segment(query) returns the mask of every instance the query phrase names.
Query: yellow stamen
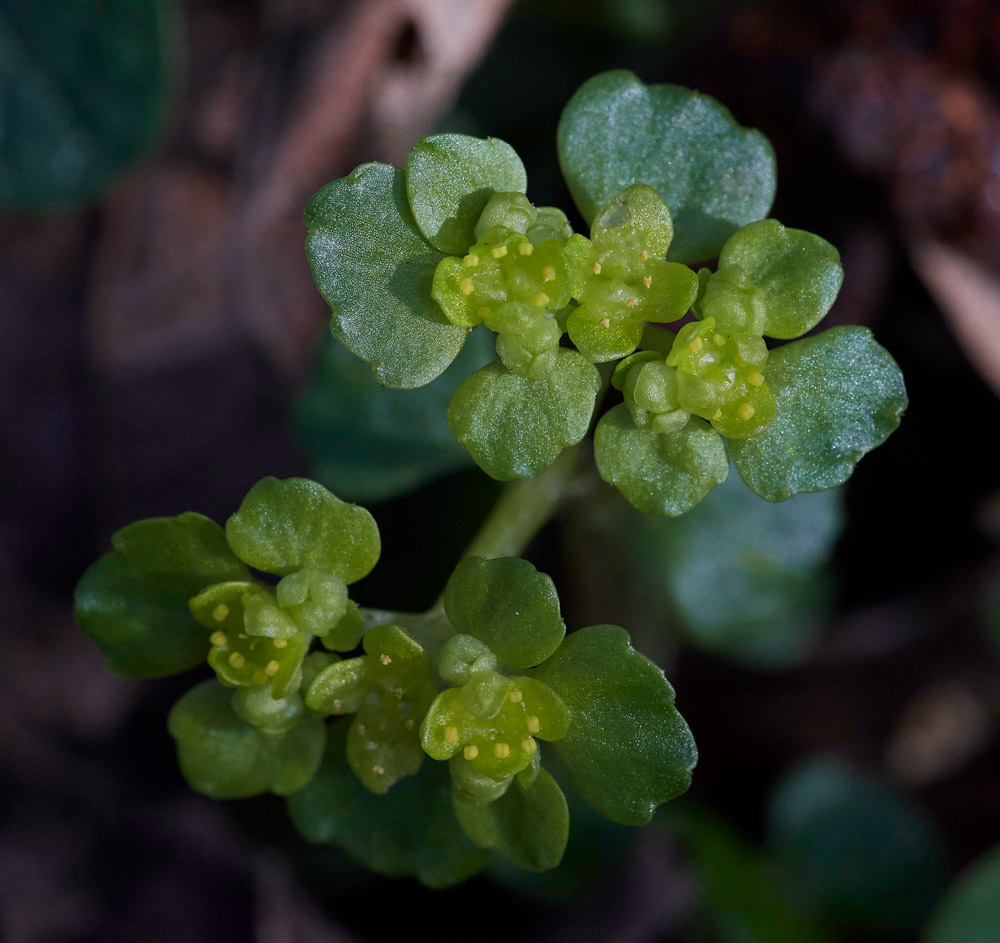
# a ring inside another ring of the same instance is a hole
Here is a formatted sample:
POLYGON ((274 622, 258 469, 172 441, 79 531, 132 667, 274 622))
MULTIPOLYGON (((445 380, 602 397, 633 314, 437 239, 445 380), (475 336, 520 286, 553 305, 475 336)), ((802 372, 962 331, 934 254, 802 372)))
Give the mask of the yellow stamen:
POLYGON ((533 252, 533 245, 529 242, 525 241, 518 245, 518 249, 519 253, 523 256, 530 256, 533 252))
POLYGON ((384 770, 380 765, 375 765, 371 768, 373 772, 378 775, 384 775, 384 770))
POLYGON ((741 405, 737 411, 740 418, 745 421, 750 420, 757 410, 750 404, 745 402, 745 403, 741 405))
POLYGON ((258 669, 254 673, 252 677, 253 683, 257 685, 261 685, 265 683, 269 678, 263 670, 258 669))
POLYGON ((511 703, 519 703, 523 697, 523 693, 519 690, 513 690, 508 694, 508 698, 511 703))
POLYGON ((764 382, 764 376, 758 372, 748 375, 747 382, 754 386, 760 387, 764 382))
POLYGON ((715 344, 720 347, 725 345, 725 338, 723 335, 716 333, 713 339, 715 344))
POLYGON ((631 297, 626 303, 628 307, 633 307, 637 305, 639 300, 637 297, 631 297))
POLYGON ((365 734, 366 730, 365 726, 362 724, 358 724, 356 729, 357 729, 358 734, 365 734))
POLYGON ((498 758, 505 758, 509 756, 510 752, 510 747, 506 742, 495 743, 493 750, 494 756, 498 758))
POLYGON ((717 421, 722 418, 722 412, 719 408, 712 417, 712 421, 717 421))
POLYGON ((280 663, 276 660, 270 660, 264 670, 268 676, 273 678, 280 671, 280 663))
POLYGON ((645 261, 648 260, 648 255, 647 251, 643 250, 642 252, 641 250, 639 257, 641 261, 645 261))
POLYGON ((390 664, 392 660, 390 656, 382 652, 379 657, 380 662, 384 665, 390 664))
POLYGON ((493 258, 498 259, 502 258, 506 255, 508 251, 507 246, 501 246, 491 249, 491 254, 493 258))
POLYGON ((651 276, 647 276, 643 279, 643 283, 646 288, 648 288, 651 286, 652 278, 651 276))
POLYGON ((601 266, 600 263, 595 263, 593 267, 593 271, 595 275, 600 274, 601 270, 601 266))
POLYGON ((734 356, 734 363, 741 367, 746 366, 745 362, 738 352, 734 356))
POLYGON ((444 736, 445 742, 451 744, 457 743, 459 739, 459 735, 458 728, 454 726, 450 726, 445 728, 444 736))
POLYGON ((533 299, 533 304, 538 307, 545 307, 551 300, 549 296, 543 292, 539 292, 533 299))
POLYGON ((275 639, 272 644, 273 644, 275 648, 282 649, 286 647, 288 643, 286 639, 275 639))
POLYGON ((227 645, 228 639, 225 633, 221 631, 215 631, 210 637, 210 641, 213 646, 221 647, 227 645))
POLYGON ((465 277, 459 281, 459 287, 462 293, 467 296, 471 295, 475 289, 471 278, 465 277))
POLYGON ((698 353, 703 347, 703 340, 699 337, 697 337, 688 344, 688 348, 691 353, 698 353))
POLYGON ((540 722, 537 716, 531 715, 526 720, 526 725, 529 732, 536 735, 540 730, 540 722))
POLYGON ((342 699, 334 699, 333 704, 335 711, 340 711, 342 704, 342 699))
POLYGON ((606 328, 610 327, 610 322, 608 318, 604 317, 597 323, 601 326, 606 328))
POLYGON ((396 698, 401 700, 404 693, 403 689, 401 687, 394 689, 393 693, 396 698))
POLYGON ((222 622, 227 618, 230 612, 229 607, 224 604, 219 604, 214 609, 212 614, 214 621, 222 622))
POLYGON ((537 749, 537 742, 533 739, 529 738, 521 742, 521 749, 530 755, 535 753, 537 749))
POLYGON ((228 659, 229 664, 234 668, 238 670, 243 668, 247 662, 245 658, 240 652, 232 652, 228 659))
POLYGON ((413 730, 414 726, 414 718, 409 718, 405 721, 404 725, 407 730, 413 730))
POLYGON ((469 254, 464 257, 463 261, 466 266, 471 268, 477 266, 479 262, 479 257, 473 254, 469 254))
POLYGON ((544 281, 547 282, 554 280, 556 277, 556 271, 554 266, 550 265, 543 268, 542 272, 544 281))
POLYGON ((463 751, 463 755, 466 760, 472 760, 479 756, 479 748, 474 744, 470 744, 465 747, 463 751))

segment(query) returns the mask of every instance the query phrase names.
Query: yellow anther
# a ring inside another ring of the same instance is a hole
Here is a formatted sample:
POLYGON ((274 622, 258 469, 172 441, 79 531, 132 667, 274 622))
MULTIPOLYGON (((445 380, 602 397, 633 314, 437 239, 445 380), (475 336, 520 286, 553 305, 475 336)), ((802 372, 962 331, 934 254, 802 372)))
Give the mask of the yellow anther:
POLYGON ((466 760, 472 760, 479 756, 479 748, 474 744, 470 744, 465 747, 463 751, 463 755, 466 760))
POLYGON ((245 658, 240 652, 234 652, 229 655, 228 663, 234 668, 238 670, 243 668, 247 662, 245 658))
POLYGON ((285 639, 275 639, 272 644, 273 644, 275 648, 282 649, 286 647, 289 642, 285 639))
POLYGON ((543 268, 542 272, 544 281, 547 282, 554 280, 556 277, 556 271, 554 266, 550 265, 543 268))
POLYGON ((384 665, 390 664, 392 660, 388 654, 382 653, 379 657, 380 662, 384 665))
POLYGON ((738 352, 733 357, 735 364, 741 367, 746 366, 745 362, 738 352))
POLYGON ((477 315, 482 321, 490 317, 492 313, 491 307, 483 307, 478 310, 477 315))
POLYGON ((645 261, 648 260, 648 255, 647 251, 643 250, 642 252, 641 250, 639 257, 641 261, 645 261))
POLYGON ((742 420, 747 421, 752 418, 756 411, 753 405, 745 402, 745 403, 741 405, 737 411, 738 415, 742 420))
POLYGON ((703 347, 703 340, 699 337, 697 337, 688 344, 688 348, 691 353, 695 354, 699 352, 703 347))
POLYGON ((725 337, 717 332, 713 338, 715 344, 720 347, 725 345, 725 337))
POLYGON ((651 286, 652 278, 651 276, 647 276, 643 279, 643 283, 646 288, 648 288, 651 286))
POLYGON ((756 372, 749 375, 747 379, 747 382, 754 386, 760 387, 764 382, 764 377, 760 372, 756 372))
POLYGON ((366 730, 365 726, 362 724, 358 724, 356 729, 357 729, 358 734, 362 734, 361 735, 365 734, 366 730))
POLYGON ((228 639, 225 633, 221 631, 215 631, 210 637, 211 645, 219 647, 224 646, 228 643, 228 639))
POLYGON ((535 740, 531 738, 522 741, 520 745, 522 750, 530 755, 536 752, 537 748, 537 744, 535 740))
POLYGON ((638 297, 631 297, 626 303, 629 308, 633 307, 637 305, 639 301, 638 297))
POLYGON ((471 268, 477 266, 479 263, 479 257, 473 254, 468 254, 463 258, 464 265, 471 268))
POLYGON ((604 317, 597 323, 602 327, 606 328, 610 327, 610 322, 608 318, 604 317))
POLYGON ((494 745, 493 750, 494 756, 501 759, 509 756, 510 752, 510 748, 508 744, 504 742, 499 742, 494 745))
POLYGON ((257 685, 263 685, 268 679, 268 677, 264 671, 259 669, 254 672, 252 679, 253 683, 257 685))
POLYGON ((543 292, 540 292, 533 297, 533 304, 538 307, 544 307, 549 304, 550 300, 551 300, 549 296, 543 292))
POLYGON ((394 689, 393 693, 396 698, 400 700, 402 699, 404 693, 403 688, 399 687, 394 689))
POLYGON ((342 704, 342 699, 334 699, 333 706, 335 711, 340 711, 342 704))
POLYGON ((223 622, 228 617, 230 610, 228 606, 221 603, 214 608, 212 615, 214 620, 218 622, 223 622))
POLYGON ((515 690, 509 691, 508 698, 511 703, 518 703, 522 701, 523 697, 523 693, 519 690, 515 690))
POLYGON ((273 678, 280 671, 280 663, 276 660, 270 660, 264 670, 268 676, 273 678))
POLYGON ((491 248, 491 254, 494 259, 498 259, 502 258, 507 255, 508 250, 506 245, 502 246, 491 248))
POLYGON ((518 245, 518 249, 519 253, 523 256, 530 256, 533 251, 533 245, 529 242, 525 241, 518 245))
POLYGON ((414 726, 414 718, 409 718, 405 721, 404 725, 407 730, 413 730, 414 726))
POLYGON ((526 725, 529 732, 536 735, 540 730, 540 722, 537 716, 531 715, 526 720, 526 725))
POLYGON ((459 739, 459 735, 458 728, 454 726, 450 726, 445 728, 444 736, 445 742, 451 744, 457 743, 459 739))
POLYGON ((599 275, 601 271, 601 267, 600 263, 595 263, 593 267, 593 271, 595 275, 599 275))
POLYGON ((371 770, 377 775, 383 775, 385 771, 380 765, 374 765, 371 770))
POLYGON ((471 295, 475 289, 471 278, 465 277, 460 280, 459 287, 462 293, 467 296, 471 295))
POLYGON ((722 410, 718 409, 712 417, 712 421, 717 421, 722 418, 722 410))

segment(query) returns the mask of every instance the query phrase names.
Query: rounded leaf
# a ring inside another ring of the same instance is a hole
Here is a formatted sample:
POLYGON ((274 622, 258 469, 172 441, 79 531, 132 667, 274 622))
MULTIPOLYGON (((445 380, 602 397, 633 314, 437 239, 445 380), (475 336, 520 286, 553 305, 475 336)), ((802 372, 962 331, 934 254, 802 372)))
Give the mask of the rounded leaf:
POLYGON ((161 125, 169 96, 171 75, 175 62, 177 33, 173 5, 156 0, 33 0, 29 2, 5 3, 0 18, 0 114, 4 115, 0 143, 0 204, 22 208, 40 208, 51 204, 91 199, 146 148, 161 125))
POLYGON ((246 563, 262 571, 284 576, 306 567, 327 571, 347 583, 353 583, 367 574, 377 562, 381 548, 377 525, 367 510, 340 500, 321 485, 308 479, 296 478, 281 480, 271 477, 260 480, 248 493, 237 512, 226 523, 226 537, 232 550, 246 563))
POLYGON ((897 428, 908 401, 902 374, 890 354, 876 342, 867 327, 842 326, 788 344, 771 352, 767 362, 767 380, 777 404, 777 419, 758 437, 729 441, 735 467, 749 487, 766 500, 782 501, 797 493, 816 491, 840 485, 850 477, 858 460, 880 444, 897 428))
POLYGON ((463 881, 486 865, 488 853, 472 844, 459 825, 452 810, 450 777, 444 764, 425 763, 419 775, 405 778, 383 795, 375 795, 363 787, 346 762, 343 737, 331 737, 319 772, 309 784, 289 798, 286 805, 295 827, 308 841, 337 844, 359 862, 385 875, 414 875, 430 887, 446 887, 463 881))
POLYGON ((714 99, 674 85, 644 85, 629 71, 611 71, 595 76, 582 85, 565 107, 558 127, 558 147, 561 167, 579 211, 589 222, 620 191, 636 182, 652 186, 669 205, 675 227, 669 258, 688 263, 715 257, 727 239, 741 226, 765 218, 773 200, 776 182, 775 158, 768 140, 757 131, 742 128, 725 108, 714 99))
POLYGON ((191 512, 171 518, 156 518, 136 522, 116 532, 112 538, 113 549, 87 570, 76 589, 74 615, 83 632, 101 647, 108 669, 123 675, 147 677, 170 675, 202 663, 209 651, 209 632, 193 619, 187 601, 208 585, 221 581, 247 579, 247 569, 231 552, 221 527, 204 516, 191 512))
POLYGON ((548 870, 559 865, 566 847, 569 831, 569 812, 562 790, 547 771, 540 769, 530 785, 523 785, 519 776, 503 795, 492 802, 480 802, 466 797, 461 790, 454 790, 453 797, 455 814, 465 833, 480 847, 497 851, 521 866, 536 871, 548 870))
POLYGON ((532 379, 511 374, 497 359, 465 380, 455 393, 448 410, 448 425, 453 436, 466 447, 479 466, 495 479, 533 478, 546 469, 566 447, 578 443, 587 433, 600 381, 596 367, 574 350, 560 349, 551 370, 542 377, 532 379))
POLYGON ((601 477, 620 491, 630 503, 645 513, 676 516, 684 513, 700 502, 711 489, 726 480, 729 464, 722 438, 703 420, 693 417, 678 432, 658 433, 649 428, 637 428, 626 405, 620 403, 601 418, 595 431, 594 450, 595 460, 601 477))
POLYGON ((191 689, 178 700, 168 716, 168 729, 177 742, 178 758, 183 775, 193 789, 215 799, 245 798, 267 792, 288 795, 303 787, 311 780, 319 766, 326 738, 322 721, 317 718, 305 716, 289 730, 282 732, 261 731, 236 715, 232 706, 232 692, 209 679, 191 689))
POLYGON ((565 625, 561 617, 558 596, 551 578, 539 572, 528 561, 513 557, 487 560, 480 557, 469 557, 459 562, 444 591, 444 605, 449 619, 457 632, 473 636, 483 641, 501 661, 514 667, 523 668, 539 664, 558 648, 565 634, 565 625))
POLYGON ((567 735, 552 746, 583 797, 608 818, 623 824, 646 824, 657 806, 687 791, 698 753, 687 725, 674 705, 674 691, 659 667, 632 648, 627 631, 614 625, 590 626, 570 634, 552 657, 532 671, 532 676, 550 686, 569 708, 572 720, 567 735))
POLYGON ((524 167, 516 152, 508 143, 496 138, 482 139, 461 134, 447 133, 424 137, 407 156, 405 170, 406 187, 410 208, 417 226, 430 244, 447 255, 462 255, 476 240, 474 226, 494 192, 526 192, 527 181, 524 167))
POLYGON ((844 278, 838 251, 829 242, 809 232, 785 227, 775 219, 765 219, 742 228, 727 241, 720 254, 719 267, 736 264, 762 292, 762 300, 766 313, 764 335, 788 340, 803 335, 825 317, 836 298, 844 278))
POLYGON ((460 351, 468 331, 449 323, 431 296, 431 281, 442 254, 426 243, 415 225, 407 201, 402 172, 386 164, 373 164, 359 166, 350 176, 331 182, 311 199, 304 214, 309 233, 305 248, 315 283, 332 310, 332 332, 347 348, 370 365, 380 383, 397 389, 423 386, 442 373, 460 351))

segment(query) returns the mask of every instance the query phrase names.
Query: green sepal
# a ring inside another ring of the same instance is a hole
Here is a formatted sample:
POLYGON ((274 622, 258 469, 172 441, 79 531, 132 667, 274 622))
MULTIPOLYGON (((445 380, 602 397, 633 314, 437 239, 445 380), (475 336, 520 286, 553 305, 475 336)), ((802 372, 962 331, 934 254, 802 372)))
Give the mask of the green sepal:
POLYGON ((477 241, 496 226, 526 235, 535 223, 538 215, 537 209, 532 205, 523 192, 495 192, 488 200, 474 226, 474 236, 477 241))
POLYGON ((461 134, 447 133, 424 137, 407 155, 405 169, 406 189, 410 208, 417 226, 430 244, 447 255, 461 255, 475 240, 474 227, 494 192, 526 192, 527 181, 523 164, 512 146, 497 138, 481 139, 461 134))
POLYGON ((737 265, 761 292, 766 315, 764 335, 788 340, 803 335, 825 317, 836 298, 844 278, 838 251, 829 242, 809 232, 785 227, 775 219, 765 219, 743 227, 728 240, 720 253, 719 266, 737 265))
POLYGON ((431 296, 432 273, 443 255, 425 242, 414 221, 406 197, 403 173, 389 165, 372 163, 360 166, 349 176, 327 184, 310 201, 304 214, 308 233, 306 252, 317 287, 332 309, 332 332, 349 350, 369 364, 381 384, 397 388, 415 388, 431 382, 452 362, 464 343, 467 331, 449 323, 431 296))
POLYGON ((468 377, 458 388, 448 408, 448 426, 453 436, 466 447, 479 466, 495 479, 533 478, 546 469, 567 446, 578 444, 587 433, 600 381, 597 369, 576 351, 560 349, 551 370, 540 378, 532 379, 511 374, 498 359, 468 377))
POLYGON ((449 619, 457 632, 474 636, 487 645, 503 663, 520 668, 536 665, 552 654, 559 646, 565 634, 565 624, 561 618, 558 595, 551 578, 539 572, 528 561, 515 557, 488 559, 472 556, 462 560, 453 573, 444 591, 444 606, 449 619))
POLYGON ((616 626, 604 625, 587 627, 570 634, 552 657, 530 674, 550 687, 568 707, 572 716, 568 734, 551 747, 571 775, 579 793, 605 816, 623 824, 645 824, 659 805, 685 792, 690 783, 692 769, 697 761, 697 750, 687 725, 674 705, 674 690, 658 666, 632 648, 627 631, 616 626))
POLYGON ((703 268, 698 272, 699 286, 698 296, 692 307, 693 312, 700 321, 711 317, 720 330, 762 336, 767 325, 767 314, 764 291, 753 283, 740 266, 734 264, 722 265, 713 273, 703 268))
POLYGON ((250 687, 238 687, 231 695, 231 705, 234 712, 239 718, 261 730, 271 732, 282 732, 290 729, 298 723, 304 712, 304 702, 297 692, 283 698, 274 698, 266 687, 258 686, 250 687))
POLYGON ((348 600, 346 584, 340 577, 314 568, 305 568, 283 577, 275 588, 278 605, 285 609, 302 629, 316 636, 324 636, 342 621, 347 612, 348 600))
POLYGON ((902 375, 891 355, 874 340, 870 329, 845 325, 790 343, 771 352, 767 362, 767 380, 777 404, 777 419, 758 437, 729 442, 733 461, 743 480, 760 496, 772 501, 782 501, 797 493, 817 491, 844 483, 863 456, 883 442, 897 427, 908 402, 902 375))
POLYGON ((214 680, 208 680, 192 688, 177 701, 168 716, 168 729, 176 741, 179 763, 183 776, 194 790, 216 799, 244 798, 267 792, 285 796, 300 789, 312 779, 321 761, 325 739, 323 722, 317 718, 305 716, 286 732, 263 732, 236 715, 232 707, 232 694, 214 680))
POLYGON ((268 590, 249 595, 243 606, 243 622, 246 633, 251 636, 290 640, 302 630, 289 612, 279 606, 273 594, 268 590))
POLYGON ((504 794, 495 801, 487 803, 471 800, 458 790, 453 793, 455 815, 466 834, 480 847, 495 850, 521 866, 534 871, 544 871, 558 866, 565 850, 569 832, 569 812, 562 790, 548 772, 540 768, 530 785, 523 785, 519 777, 504 794))
POLYGON ((442 764, 426 763, 420 775, 403 779, 389 792, 378 797, 364 788, 346 763, 343 735, 331 737, 319 771, 308 785, 287 799, 287 809, 297 830, 310 842, 337 844, 358 861, 376 871, 390 876, 413 875, 430 887, 446 887, 462 882, 485 866, 490 854, 472 844, 459 825, 452 810, 450 777, 442 764))
POLYGON ((591 240, 615 247, 623 255, 628 254, 628 259, 616 259, 619 265, 630 262, 639 265, 639 252, 645 251, 650 259, 661 259, 667 254, 674 234, 674 227, 669 208, 661 196, 650 186, 644 183, 635 183, 613 196, 593 220, 591 231, 591 240))
POLYGON ((712 488, 725 481, 730 466, 722 438, 703 420, 693 417, 679 430, 669 433, 658 433, 649 428, 637 428, 625 403, 612 408, 597 424, 594 440, 595 461, 602 479, 616 487, 632 505, 645 513, 678 516, 698 504, 712 488))
POLYGON ((365 630, 365 622, 364 617, 359 608, 353 601, 348 600, 347 607, 344 615, 336 625, 325 635, 320 638, 321 643, 329 650, 340 652, 352 651, 360 642, 365 630))
POLYGON ((690 419, 690 413, 681 407, 678 397, 678 374, 676 369, 668 365, 657 353, 649 352, 652 356, 644 356, 638 361, 627 358, 631 363, 622 389, 626 405, 636 427, 658 433, 668 434, 681 430, 690 419))
POLYGON ((537 207, 535 221, 528 229, 526 233, 529 239, 535 246, 554 238, 561 245, 566 243, 573 233, 572 227, 565 212, 556 207, 537 207))
POLYGON ((187 601, 207 585, 221 581, 247 579, 248 571, 227 546, 222 528, 204 516, 190 512, 171 518, 156 518, 136 522, 113 534, 111 550, 87 570, 76 588, 74 616, 83 632, 101 648, 108 669, 119 674, 140 677, 158 677, 182 672, 202 662, 209 650, 208 634, 191 616, 187 601))
POLYGON ((315 676, 305 700, 310 710, 335 715, 356 713, 347 735, 347 759, 352 769, 367 789, 378 794, 384 793, 398 780, 419 771, 424 756, 419 735, 420 723, 437 694, 430 658, 403 628, 385 624, 369 630, 363 641, 366 655, 332 664, 315 676))
POLYGON ((256 569, 283 576, 304 568, 315 568, 334 575, 349 584, 367 575, 378 560, 381 548, 378 528, 369 512, 361 507, 343 502, 318 483, 302 478, 279 479, 268 477, 254 485, 244 499, 238 511, 226 522, 226 538, 237 556, 256 569))
POLYGON ((765 218, 775 195, 776 175, 774 152, 764 136, 737 124, 727 109, 711 98, 674 85, 644 85, 629 71, 611 71, 595 76, 582 85, 565 107, 558 128, 558 148, 561 168, 580 213, 590 222, 617 193, 634 183, 642 182, 654 188, 670 207, 675 231, 669 254, 672 260, 691 263, 715 257, 727 239, 741 226, 765 218))
POLYGON ((446 681, 459 685, 463 685, 470 680, 473 674, 484 671, 495 671, 498 666, 497 657, 488 646, 473 635, 459 633, 452 636, 445 642, 438 656, 438 673, 446 681))
POLYGON ((620 392, 624 389, 626 378, 632 367, 648 361, 663 360, 663 354, 655 350, 640 350, 622 359, 616 366, 612 374, 611 385, 620 392))

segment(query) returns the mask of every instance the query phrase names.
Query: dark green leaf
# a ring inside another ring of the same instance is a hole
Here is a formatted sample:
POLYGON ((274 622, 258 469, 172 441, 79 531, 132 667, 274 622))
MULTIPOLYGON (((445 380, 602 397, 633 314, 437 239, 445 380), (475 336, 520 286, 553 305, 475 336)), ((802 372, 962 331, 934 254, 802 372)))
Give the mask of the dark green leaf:
POLYGON ((292 793, 306 785, 319 767, 325 741, 324 726, 319 718, 304 716, 289 730, 278 732, 260 730, 238 716, 232 706, 233 692, 211 679, 197 685, 180 698, 168 716, 168 729, 177 742, 178 758, 183 776, 194 790, 216 799, 244 798, 267 792, 283 795, 292 793))
POLYGON ((492 802, 480 802, 464 797, 460 790, 454 790, 454 808, 457 819, 468 836, 480 847, 495 850, 522 866, 535 871, 544 871, 558 866, 565 850, 569 831, 569 814, 565 798, 557 783, 543 768, 530 785, 524 786, 518 776, 502 797, 492 802))
POLYGON ((295 827, 309 841, 336 844, 367 866, 386 875, 414 875, 430 887, 446 887, 463 881, 486 865, 489 855, 470 841, 459 826, 452 811, 450 778, 445 763, 425 762, 420 774, 402 779, 386 794, 377 796, 365 789, 346 763, 343 736, 331 737, 319 772, 307 786, 289 798, 287 806, 295 827))
POLYGON ((487 560, 480 557, 468 557, 459 564, 449 580, 444 593, 444 603, 447 614, 457 632, 474 636, 486 644, 502 662, 520 669, 536 665, 551 655, 559 646, 565 634, 565 625, 561 617, 557 592, 550 577, 537 571, 528 561, 513 557, 487 560))
POLYGON ((875 341, 867 327, 842 326, 788 344, 770 353, 766 364, 767 380, 777 403, 778 415, 766 431, 753 438, 730 441, 730 449, 737 471, 754 492, 771 501, 782 501, 797 493, 817 491, 844 483, 863 456, 883 442, 897 427, 908 402, 902 375, 891 355, 875 341))
POLYGON ((367 574, 377 562, 381 548, 378 529, 371 515, 364 508, 341 501, 321 485, 308 479, 292 478, 284 480, 268 477, 260 481, 248 492, 239 509, 226 523, 226 538, 235 553, 249 565, 269 573, 285 575, 306 567, 327 571, 352 584, 367 574))
POLYGON ((551 464, 567 446, 576 444, 586 435, 600 382, 597 369, 576 351, 561 349, 552 370, 542 378, 532 379, 511 374, 497 359, 465 380, 457 390, 448 409, 447 420, 452 435, 468 449, 476 463, 492 477, 502 480, 535 477, 551 464))
POLYGON ((146 148, 163 120, 175 54, 176 26, 174 5, 158 0, 6 0, 0 12, 0 199, 0 203, 23 208, 38 208, 54 203, 91 199, 146 148))
POLYGON ((757 288, 761 289, 767 314, 763 333, 771 337, 786 339, 799 337, 818 324, 830 309, 841 287, 843 276, 838 251, 824 239, 806 231, 787 228, 774 219, 767 219, 743 227, 727 241, 720 254, 719 266, 734 264, 739 266, 757 288))
POLYGON ((113 550, 88 569, 76 589, 75 617, 82 630, 101 647, 108 669, 120 674, 147 677, 170 675, 190 668, 204 661, 209 649, 209 632, 194 620, 187 602, 209 584, 229 580, 245 580, 249 573, 227 546, 222 528, 204 516, 191 512, 172 518, 155 518, 137 522, 118 531, 112 538, 113 550))
POLYGON ((371 367, 380 383, 390 387, 407 388, 422 386, 441 374, 461 349, 467 330, 449 323, 431 295, 433 273, 442 255, 426 243, 417 229, 408 206, 402 172, 386 164, 364 164, 348 177, 333 181, 311 198, 304 217, 309 231, 305 249, 318 289, 332 309, 332 329, 334 336, 371 367))
POLYGON ((765 218, 773 200, 776 180, 775 158, 769 142, 758 131, 741 128, 723 106, 710 97, 673 85, 643 85, 630 71, 613 71, 594 76, 581 87, 566 106, 557 129, 560 164, 578 208, 588 222, 619 192, 633 183, 645 183, 655 188, 671 208, 675 231, 668 258, 687 263, 713 258, 739 226, 765 218))
POLYGON ((526 192, 527 180, 521 160, 511 146, 496 138, 481 139, 461 134, 438 134, 423 138, 407 156, 405 174, 409 204, 418 227, 431 245, 448 255, 463 255, 476 240, 473 228, 493 192, 526 192))
POLYGON ((993 943, 1000 938, 1000 846, 995 846, 980 858, 949 887, 943 899, 937 906, 921 940, 925 943, 993 943))
POLYGON ((698 753, 686 723, 674 706, 674 690, 658 667, 631 647, 628 632, 613 625, 591 626, 570 634, 552 657, 532 671, 532 675, 550 686, 570 708, 572 720, 567 736, 551 745, 585 799, 610 819, 627 825, 648 823, 657 806, 687 791, 698 753))
POLYGON ((297 403, 296 422, 299 437, 313 461, 313 475, 337 494, 358 501, 379 501, 402 494, 450 471, 472 464, 467 451, 449 434, 445 417, 449 400, 462 380, 494 358, 494 336, 486 329, 474 331, 452 365, 437 381, 419 389, 398 390, 380 386, 366 365, 329 334, 326 339, 314 382, 297 403))
POLYGON ((677 432, 657 433, 648 428, 637 428, 626 405, 620 403, 601 418, 595 431, 594 450, 595 459, 601 478, 615 486, 637 508, 648 514, 675 516, 685 513, 705 497, 712 488, 726 480, 729 464, 722 438, 703 420, 693 417, 677 432))
POLYGON ((825 918, 861 931, 910 935, 921 925, 938 891, 941 873, 941 847, 927 817, 885 786, 833 761, 814 760, 797 767, 780 783, 772 799, 769 812, 770 843, 784 865, 798 899, 815 907, 825 918))

